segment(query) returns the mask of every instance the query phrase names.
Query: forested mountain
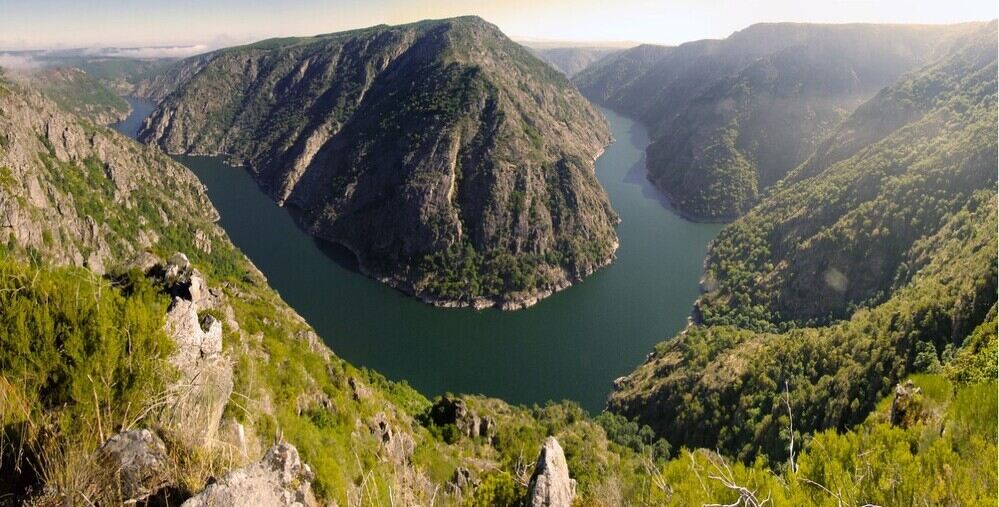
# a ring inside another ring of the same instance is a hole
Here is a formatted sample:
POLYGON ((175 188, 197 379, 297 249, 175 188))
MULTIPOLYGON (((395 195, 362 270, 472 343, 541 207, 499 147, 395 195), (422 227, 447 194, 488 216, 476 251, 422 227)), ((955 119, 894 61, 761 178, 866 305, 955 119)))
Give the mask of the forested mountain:
MULTIPOLYGON (((0 77, 0 220, 5 230, 0 250, 0 472, 0 505, 19 505, 23 502, 116 505, 149 499, 174 505, 263 456, 288 469, 269 493, 283 492, 309 506, 316 500, 344 505, 431 504, 513 505, 526 499, 531 463, 548 435, 562 442, 580 500, 599 502, 607 495, 640 504, 649 493, 641 485, 639 453, 651 446, 649 433, 615 419, 595 420, 571 402, 529 409, 478 396, 450 397, 432 402, 403 383, 389 382, 375 372, 355 368, 334 355, 306 322, 284 302, 215 222, 219 217, 194 174, 155 148, 138 144, 108 129, 67 113, 40 94, 0 77), (279 456, 264 452, 277 439, 298 448, 277 447, 279 456)), ((266 479, 267 467, 252 471, 266 479)))
POLYGON ((923 66, 947 51, 955 38, 981 27, 975 24, 928 26, 898 25, 820 25, 788 24, 756 24, 723 40, 703 40, 672 47, 643 46, 614 55, 588 68, 573 79, 582 92, 592 100, 639 118, 653 130, 653 142, 646 151, 649 176, 667 194, 680 212, 696 220, 730 220, 748 211, 764 192, 812 153, 824 137, 862 103, 905 73, 923 66))
POLYGON ((559 47, 537 46, 529 44, 524 44, 529 50, 571 78, 592 64, 610 55, 620 52, 623 48, 609 47, 595 47, 579 46, 559 47))
POLYGON ((618 244, 613 226, 617 218, 593 173, 593 160, 610 139, 605 120, 563 76, 480 18, 468 17, 390 27, 385 26, 308 38, 277 39, 219 51, 187 60, 171 72, 187 77, 153 114, 139 137, 172 153, 223 154, 236 164, 245 164, 276 201, 296 208, 302 225, 315 236, 347 246, 357 255, 364 271, 437 304, 525 306, 609 263, 618 244))
POLYGON ((29 86, 40 91, 60 106, 68 111, 91 120, 95 123, 107 125, 123 119, 128 115, 130 108, 127 102, 108 88, 100 81, 81 69, 70 67, 55 67, 18 72, 17 76, 30 82, 29 86))
MULTIPOLYGON (((711 248, 695 326, 657 349, 635 373, 619 380, 608 411, 594 417, 568 401, 524 408, 475 395, 426 398, 412 389, 337 358, 228 239, 197 177, 162 153, 67 112, 41 94, 0 77, 0 222, 6 231, 0 244, 0 494, 0 505, 144 503, 210 505, 227 496, 235 506, 279 494, 302 505, 538 505, 557 490, 562 502, 594 506, 744 504, 766 498, 774 505, 995 505, 997 204, 996 192, 997 34, 995 24, 956 40, 938 60, 904 77, 858 108, 744 217, 726 228, 711 248)), ((206 68, 181 67, 194 79, 206 68)), ((236 58, 251 68, 261 61, 236 58)))
POLYGON ((997 32, 995 22, 955 41, 947 56, 906 76, 857 109, 790 178, 776 185, 747 215, 725 228, 711 246, 705 266, 704 293, 694 309, 695 324, 677 337, 659 345, 644 365, 618 382, 609 409, 648 424, 674 445, 702 446, 750 459, 759 455, 787 459, 787 412, 794 413, 794 429, 803 435, 828 428, 842 430, 860 422, 902 377, 915 372, 943 372, 962 382, 995 380, 997 209, 997 32))

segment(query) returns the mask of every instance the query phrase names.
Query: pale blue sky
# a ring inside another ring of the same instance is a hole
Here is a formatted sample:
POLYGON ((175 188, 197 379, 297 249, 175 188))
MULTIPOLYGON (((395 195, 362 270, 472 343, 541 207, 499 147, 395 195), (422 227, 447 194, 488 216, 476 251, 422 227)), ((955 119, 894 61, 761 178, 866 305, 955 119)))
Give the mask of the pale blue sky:
POLYGON ((475 13, 498 25, 510 36, 562 40, 628 40, 673 44, 695 39, 723 37, 750 24, 765 21, 940 23, 991 19, 997 17, 997 0, 742 0, 412 0, 293 0, 281 2, 257 0, 0 0, 0 49, 181 44, 223 45, 281 35, 310 35, 384 23, 394 24, 423 19, 475 13))

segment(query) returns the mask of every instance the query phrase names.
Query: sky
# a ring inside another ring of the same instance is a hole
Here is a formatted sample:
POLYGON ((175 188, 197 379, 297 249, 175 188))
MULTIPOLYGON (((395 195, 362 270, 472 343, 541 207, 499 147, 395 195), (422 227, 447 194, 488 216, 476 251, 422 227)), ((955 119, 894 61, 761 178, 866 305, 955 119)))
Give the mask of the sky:
POLYGON ((396 24, 424 19, 476 14, 497 25, 508 35, 519 40, 630 41, 670 44, 705 38, 722 38, 753 23, 768 21, 819 22, 940 23, 993 19, 999 15, 996 0, 537 0, 293 0, 280 1, 250 0, 0 0, 0 49, 46 49, 79 47, 193 45, 199 48, 214 48, 276 36, 311 35, 385 23, 396 24))

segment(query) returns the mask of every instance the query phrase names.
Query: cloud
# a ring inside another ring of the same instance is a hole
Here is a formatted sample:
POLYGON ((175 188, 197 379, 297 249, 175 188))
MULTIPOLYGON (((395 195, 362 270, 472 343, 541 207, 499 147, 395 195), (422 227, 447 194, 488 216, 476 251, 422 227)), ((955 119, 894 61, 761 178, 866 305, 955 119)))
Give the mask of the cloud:
POLYGON ((196 45, 176 46, 158 46, 123 48, 100 48, 87 51, 91 54, 99 56, 129 58, 179 58, 186 57, 206 52, 210 49, 207 45, 200 44, 196 45))
POLYGON ((30 56, 0 53, 0 67, 11 69, 34 69, 42 66, 41 62, 30 56))

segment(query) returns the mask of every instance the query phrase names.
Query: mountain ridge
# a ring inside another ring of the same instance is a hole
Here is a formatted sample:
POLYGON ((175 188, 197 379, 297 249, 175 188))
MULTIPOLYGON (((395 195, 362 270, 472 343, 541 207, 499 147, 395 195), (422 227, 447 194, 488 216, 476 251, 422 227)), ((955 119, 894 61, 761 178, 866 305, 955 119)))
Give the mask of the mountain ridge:
POLYGON ((644 46, 616 54, 577 75, 573 80, 583 93, 595 101, 636 117, 649 126, 654 140, 647 150, 647 166, 650 179, 669 195, 674 206, 689 219, 728 222, 746 212, 768 188, 801 163, 849 112, 905 73, 921 67, 945 51, 954 40, 985 25, 979 22, 951 25, 808 24, 770 23, 753 25, 721 40, 694 41, 674 47, 644 46))
POLYGON ((617 241, 612 225, 618 220, 593 173, 593 161, 610 139, 605 120, 574 90, 567 79, 480 18, 468 17, 383 28, 372 28, 310 38, 275 39, 195 57, 177 68, 190 77, 163 101, 142 130, 139 138, 159 144, 171 153, 224 154, 231 162, 247 165, 259 183, 279 203, 297 208, 301 226, 317 237, 345 245, 356 253, 366 271, 432 303, 521 308, 582 278, 612 260, 617 241), (449 270, 456 267, 486 274, 470 280, 449 270))

